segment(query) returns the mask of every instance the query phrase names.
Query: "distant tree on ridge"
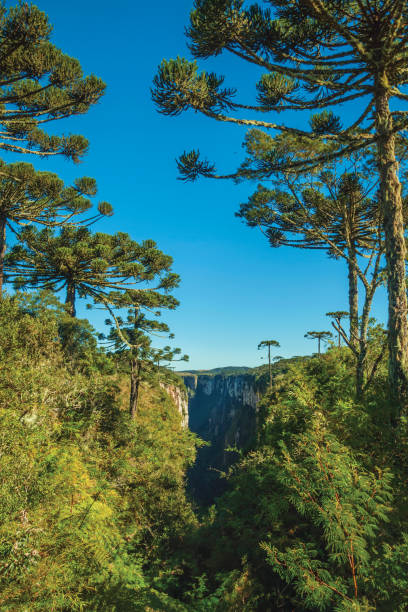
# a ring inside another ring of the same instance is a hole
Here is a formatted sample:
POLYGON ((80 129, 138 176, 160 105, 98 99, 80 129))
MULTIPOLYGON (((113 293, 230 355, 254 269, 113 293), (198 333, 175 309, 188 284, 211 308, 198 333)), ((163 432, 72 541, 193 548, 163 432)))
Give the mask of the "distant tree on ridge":
POLYGON ((268 353, 269 375, 269 386, 272 387, 272 380, 271 359, 271 347, 280 347, 280 343, 278 341, 274 340, 263 340, 265 341, 261 341, 258 345, 258 350, 265 348, 268 348, 268 353))
POLYGON ((308 331, 305 335, 304 337, 310 339, 317 339, 318 343, 318 355, 320 358, 321 354, 321 341, 326 341, 330 338, 332 337, 332 333, 328 331, 308 331))

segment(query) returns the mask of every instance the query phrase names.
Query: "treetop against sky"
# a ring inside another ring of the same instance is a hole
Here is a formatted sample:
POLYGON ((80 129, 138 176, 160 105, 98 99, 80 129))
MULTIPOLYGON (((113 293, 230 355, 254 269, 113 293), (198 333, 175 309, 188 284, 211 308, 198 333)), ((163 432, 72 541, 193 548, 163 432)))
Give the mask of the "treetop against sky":
MULTIPOLYGON (((234 364, 261 365, 257 344, 259 338, 279 336, 282 355, 309 354, 312 347, 303 336, 308 329, 326 329, 326 311, 347 310, 346 271, 341 262, 331 261, 323 253, 284 248, 273 251, 257 232, 249 230, 234 214, 256 188, 256 182, 236 185, 222 182, 201 181, 199 185, 179 182, 175 158, 183 151, 199 146, 204 157, 216 159, 219 169, 231 171, 245 158, 241 145, 247 128, 218 124, 191 111, 174 120, 158 115, 150 98, 152 79, 162 59, 182 55, 192 60, 184 35, 193 1, 180 0, 176 3, 142 4, 125 1, 113 16, 111 3, 73 0, 69 8, 49 0, 38 0, 37 6, 47 13, 54 28, 50 41, 69 55, 79 58, 85 75, 93 72, 107 84, 106 94, 85 115, 64 119, 67 132, 84 134, 91 144, 79 167, 69 161, 55 158, 31 160, 37 169, 57 172, 68 185, 79 175, 95 176, 101 198, 112 203, 116 215, 98 224, 97 231, 106 232, 126 231, 137 241, 152 238, 162 250, 174 257, 174 269, 182 279, 176 295, 182 305, 165 318, 176 335, 175 343, 191 356, 189 367, 195 369, 234 364)), ((263 72, 257 67, 249 67, 234 57, 225 55, 205 63, 205 69, 228 74, 225 86, 237 87, 251 105, 256 96, 255 83, 263 72)), ((290 124, 301 129, 306 128, 311 112, 288 111, 290 124)), ((372 313, 382 320, 387 316, 384 295, 379 294, 372 313)), ((356 111, 356 103, 352 101, 341 107, 341 121, 348 125, 348 114, 356 111)), ((104 314, 91 313, 91 320, 102 329, 104 314)), ((22 158, 8 153, 5 161, 16 161, 22 158)), ((78 315, 89 316, 80 305, 78 315)), ((270 113, 271 120, 282 119, 275 113, 270 113)), ((50 133, 58 128, 50 125, 50 133)))

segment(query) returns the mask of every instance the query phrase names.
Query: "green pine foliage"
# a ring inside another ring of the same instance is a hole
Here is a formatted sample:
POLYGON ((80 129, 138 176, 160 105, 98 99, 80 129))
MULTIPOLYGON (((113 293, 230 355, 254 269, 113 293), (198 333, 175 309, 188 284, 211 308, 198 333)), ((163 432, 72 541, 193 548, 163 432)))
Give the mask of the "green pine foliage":
MULTIPOLYGON (((144 388, 138 423, 131 423, 121 401, 122 379, 106 373, 95 357, 92 376, 83 373, 83 360, 75 361, 75 351, 71 351, 71 361, 68 368, 59 338, 60 316, 46 298, 47 309, 38 296, 33 299, 18 295, 13 298, 5 298, 0 305, 0 420, 0 454, 2 458, 0 481, 0 610, 66 610, 105 609, 141 610, 158 589, 154 581, 158 576, 170 576, 175 567, 168 568, 170 552, 179 547, 183 532, 195 520, 184 493, 184 471, 194 458, 195 443, 191 434, 181 428, 180 416, 167 394, 159 389, 144 388)), ((81 352, 82 341, 75 332, 70 338, 71 346, 78 344, 77 352, 81 352)))
MULTIPOLYGON (((59 177, 53 173, 44 171, 37 172, 32 165, 24 162, 7 165, 0 161, 0 294, 2 289, 4 261, 6 250, 6 234, 9 229, 14 235, 27 225, 34 223, 38 225, 50 227, 61 226, 68 223, 72 226, 79 222, 75 217, 89 210, 92 205, 90 198, 96 195, 97 191, 96 181, 88 177, 83 177, 75 180, 73 185, 67 187, 59 177)), ((97 221, 99 217, 112 214, 112 207, 106 202, 100 202, 98 206, 98 213, 80 221, 88 224, 97 221)))
MULTIPOLYGON (((136 419, 128 415, 129 382, 114 359, 101 350, 88 323, 71 318, 51 292, 18 295, 0 302, 0 451, 2 459, 0 482, 0 609, 9 610, 106 610, 204 612, 339 610, 405 610, 408 604, 408 531, 406 473, 408 468, 407 425, 402 418, 397 427, 388 399, 386 364, 381 361, 363 402, 355 402, 353 356, 346 347, 332 347, 320 357, 304 358, 285 363, 259 405, 257 438, 251 451, 229 472, 227 492, 206 513, 197 516, 186 499, 185 470, 194 461, 196 441, 188 431, 181 428, 180 416, 165 391, 152 381, 142 384, 136 419)), ((381 349, 382 331, 372 324, 370 334, 370 360, 375 361, 381 349)))
MULTIPOLYGON (((113 357, 121 368, 130 375, 129 411, 132 416, 136 416, 138 404, 140 387, 142 381, 160 380, 160 361, 171 362, 175 360, 182 361, 188 361, 188 355, 181 356, 181 349, 168 346, 159 349, 152 346, 152 337, 158 337, 167 336, 173 338, 174 334, 169 334, 169 328, 167 324, 157 319, 148 318, 145 312, 152 312, 152 307, 164 309, 173 309, 178 303, 173 296, 155 291, 151 291, 142 299, 138 298, 138 303, 132 307, 128 308, 126 322, 119 316, 115 316, 109 307, 114 318, 114 323, 109 319, 105 322, 112 326, 105 342, 113 351, 113 357)), ((128 304, 131 305, 134 298, 128 293, 128 304)), ((155 310, 156 317, 161 316, 161 310, 155 310)), ((124 304, 123 298, 120 303, 124 304)))
POLYGON ((87 112, 92 105, 98 102, 105 90, 104 82, 94 75, 84 76, 79 61, 65 54, 50 41, 52 29, 47 16, 33 4, 23 1, 14 6, 7 8, 3 2, 0 6, 0 34, 2 42, 2 49, 0 57, 0 82, 2 89, 0 119, 2 134, 0 141, 0 150, 21 153, 30 153, 45 157, 61 154, 77 162, 88 149, 88 141, 81 135, 53 135, 44 129, 44 124, 87 112))
MULTIPOLYGON (((40 231, 32 227, 24 228, 19 235, 20 242, 15 245, 6 256, 5 265, 8 282, 13 281, 16 287, 42 288, 56 292, 64 289, 66 293, 66 303, 71 316, 76 316, 76 297, 89 298, 94 302, 105 305, 110 304, 127 305, 130 294, 134 301, 150 298, 153 287, 150 282, 157 280, 157 285, 165 290, 177 284, 179 277, 169 271, 173 259, 158 250, 154 241, 147 240, 139 244, 131 239, 127 233, 119 232, 113 235, 99 232, 92 234, 88 228, 69 225, 63 227, 58 235, 53 229, 47 228, 40 231)), ((154 307, 154 301, 151 297, 150 301, 154 307)))
MULTIPOLYGON (((293 365, 261 402, 258 440, 253 449, 229 474, 229 489, 210 512, 192 538, 191 547, 202 552, 195 569, 203 585, 201 599, 212 603, 214 610, 328 610, 385 610, 405 610, 408 604, 407 585, 407 563, 406 467, 407 463, 406 436, 402 433, 396 438, 389 407, 385 367, 378 371, 375 384, 364 403, 356 404, 353 389, 352 362, 347 349, 332 349, 319 359, 313 358, 293 365), (230 603, 240 584, 241 606, 230 603)), ((195 601, 190 609, 201 609, 195 601)))
POLYGON ((405 571, 399 562, 393 567, 388 565, 390 550, 402 560, 406 545, 406 538, 400 521, 405 485, 404 468, 392 456, 397 447, 406 457, 405 444, 394 443, 391 423, 379 413, 381 394, 385 405, 387 396, 378 390, 366 405, 356 405, 352 398, 346 365, 334 351, 322 360, 312 360, 302 371, 294 372, 288 388, 281 391, 277 400, 270 403, 261 436, 260 447, 247 461, 257 470, 257 466, 276 483, 269 498, 271 512, 281 519, 280 530, 269 533, 261 545, 274 572, 294 588, 296 595, 308 610, 336 610, 405 609, 407 602, 404 581, 400 582, 399 577, 405 571), (380 586, 385 566, 393 584, 386 589, 380 586))
MULTIPOLYGON (((189 25, 185 31, 193 61, 180 57, 162 61, 153 80, 152 99, 161 114, 175 116, 187 111, 195 111, 215 121, 256 129, 263 141, 270 140, 270 132, 298 141, 313 151, 311 155, 287 155, 288 151, 271 148, 263 155, 256 155, 228 173, 218 174, 215 165, 201 158, 197 149, 182 154, 177 163, 183 180, 196 180, 200 175, 207 178, 241 180, 268 180, 275 174, 286 175, 302 171, 308 178, 322 165, 344 160, 358 153, 374 150, 375 166, 381 215, 379 225, 384 236, 389 311, 388 336, 389 374, 393 402, 402 413, 408 408, 408 304, 406 292, 406 251, 404 227, 404 211, 398 162, 399 149, 408 121, 406 108, 408 79, 405 70, 408 47, 406 32, 408 14, 406 2, 383 0, 271 0, 249 3, 243 0, 194 0, 189 25), (199 69, 197 61, 218 59, 225 52, 252 69, 252 101, 247 78, 242 93, 232 87, 224 87, 225 76, 199 69), (346 103, 350 103, 343 123, 336 113, 346 103), (304 126, 293 121, 294 111, 302 111, 304 126)), ((272 242, 281 240, 281 228, 271 227, 272 242)), ((364 377, 360 372, 359 396, 364 385, 364 377)))

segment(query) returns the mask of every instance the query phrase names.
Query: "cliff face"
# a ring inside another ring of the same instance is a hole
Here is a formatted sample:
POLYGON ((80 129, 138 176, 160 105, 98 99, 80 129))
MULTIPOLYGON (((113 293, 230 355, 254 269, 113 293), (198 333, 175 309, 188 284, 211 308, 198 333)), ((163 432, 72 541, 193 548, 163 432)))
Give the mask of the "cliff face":
POLYGON ((255 376, 251 374, 225 375, 185 374, 183 379, 188 391, 189 428, 211 444, 199 450, 196 463, 190 472, 189 479, 192 494, 201 503, 209 503, 224 490, 224 480, 220 478, 219 471, 225 471, 238 457, 237 453, 225 450, 229 447, 244 449, 249 445, 256 431, 256 417, 259 395, 256 386, 255 376))
POLYGON ((189 424, 188 394, 183 388, 176 385, 167 385, 163 383, 160 383, 161 388, 163 388, 171 398, 176 406, 181 417, 182 423, 183 428, 188 428, 189 424))

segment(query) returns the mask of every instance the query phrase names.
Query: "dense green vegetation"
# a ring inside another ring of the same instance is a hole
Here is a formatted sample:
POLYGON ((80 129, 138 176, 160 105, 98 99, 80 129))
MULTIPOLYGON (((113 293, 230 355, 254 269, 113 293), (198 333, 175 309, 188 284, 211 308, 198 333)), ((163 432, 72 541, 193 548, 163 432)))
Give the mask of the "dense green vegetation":
POLYGON ((195 439, 181 425, 180 416, 167 394, 160 390, 159 382, 142 390, 137 421, 131 420, 127 407, 128 384, 122 373, 116 373, 116 364, 98 348, 93 333, 86 322, 72 319, 57 303, 50 309, 48 300, 17 295, 0 303, 0 449, 1 463, 0 486, 0 610, 141 610, 160 600, 160 591, 175 570, 176 563, 168 564, 168 559, 177 553, 187 527, 196 521, 184 492, 184 471, 194 458, 195 439))
POLYGON ((255 447, 230 474, 230 491, 219 502, 203 528, 206 535, 205 566, 211 578, 218 574, 217 587, 224 588, 228 581, 226 569, 234 576, 215 609, 248 610, 404 610, 408 604, 406 579, 407 567, 406 463, 407 457, 405 428, 396 433, 390 422, 385 369, 377 374, 376 383, 364 405, 355 402, 350 355, 343 349, 333 349, 319 359, 313 358, 293 368, 263 400, 261 425, 255 447), (235 595, 240 603, 222 608, 235 595))
MULTIPOLYGON (((213 119, 253 127, 245 139, 246 160, 238 170, 222 178, 270 180, 273 186, 260 186, 238 213, 248 225, 263 228, 271 245, 321 249, 347 263, 349 311, 330 311, 336 339, 327 331, 308 331, 308 337, 318 341, 317 355, 272 361, 269 348, 280 346, 276 340, 261 340, 259 348, 268 348, 268 364, 256 369, 225 367, 203 373, 209 378, 235 376, 252 379, 259 395, 254 432, 245 449, 236 449, 237 460, 227 474, 225 490, 211 507, 199 507, 186 493, 186 474, 201 443, 185 426, 168 390, 186 395, 181 379, 162 364, 186 358, 177 347, 155 347, 155 334, 173 338, 161 314, 179 305, 171 293, 180 283, 171 260, 152 240, 135 241, 127 234, 92 233, 88 226, 113 210, 105 201, 92 214, 90 198, 96 195, 96 181, 85 176, 68 188, 55 174, 36 171, 28 162, 0 165, 0 610, 6 612, 90 610, 136 612, 404 611, 408 609, 408 334, 405 265, 406 202, 396 167, 405 163, 406 112, 389 105, 407 100, 408 11, 405 2, 396 0, 273 0, 250 7, 242 0, 195 0, 188 35, 193 56, 204 59, 226 50, 267 71, 257 84, 257 105, 239 104, 214 73, 198 72, 197 64, 180 58, 161 62, 152 95, 161 112, 175 116, 190 107, 213 119), (323 111, 310 119, 310 131, 236 116, 242 110, 263 113, 290 109, 323 111), (97 334, 88 321, 75 317, 78 298, 106 311, 108 334, 97 334), (386 330, 369 316, 374 293, 382 281, 388 286, 389 322, 386 330), (345 129, 330 107, 361 98, 362 113, 345 129), (15 244, 7 250, 6 232, 13 235, 15 244), (260 127, 280 132, 272 139, 260 127), (321 341, 328 340, 329 350, 321 351, 321 341), (3 271, 9 291, 2 291, 3 271)), ((34 6, 22 1, 15 7, 0 6, 1 150, 28 155, 62 155, 76 162, 88 149, 84 136, 50 136, 41 124, 87 112, 102 96, 105 85, 96 76, 83 77, 80 65, 51 44, 48 18, 34 6)), ((195 150, 182 156, 178 164, 184 178, 221 177, 195 150)))
MULTIPOLYGON (((99 349, 88 323, 71 318, 51 295, 20 295, 2 300, 0 311, 1 488, 1 572, 0 609, 9 610, 223 610, 404 610, 408 604, 408 517, 406 512, 408 455, 406 425, 396 430, 390 419, 385 365, 380 367, 364 403, 355 402, 353 357, 347 348, 333 348, 321 356, 294 360, 279 376, 277 363, 273 386, 260 405, 258 434, 252 449, 233 469, 228 478, 228 490, 211 509, 195 516, 185 496, 185 469, 194 459, 195 439, 182 427, 174 405, 158 385, 163 374, 143 388, 137 419, 131 419, 127 407, 127 377, 117 370, 117 362, 99 349)), ((268 379, 268 366, 263 366, 264 377, 268 379)))
MULTIPOLYGON (((37 171, 27 162, 8 164, 1 159, 0 186, 0 610, 143 610, 166 605, 166 591, 178 569, 177 553, 187 528, 197 522, 185 494, 185 473, 195 456, 196 440, 182 425, 181 415, 165 389, 180 387, 180 381, 161 364, 180 356, 180 349, 154 347, 151 337, 156 330, 170 334, 166 324, 158 320, 162 309, 174 309, 179 302, 170 294, 180 280, 172 270, 172 258, 159 250, 153 240, 135 241, 122 231, 114 235, 90 232, 89 227, 102 216, 112 216, 112 205, 101 201, 93 212, 91 199, 97 192, 95 180, 85 176, 68 186, 52 172, 37 171), (86 299, 111 316, 110 352, 100 347, 99 338, 88 321, 75 318, 77 299, 86 299), (138 336, 122 326, 121 311, 124 307, 137 314, 138 336), (150 377, 137 377, 138 394, 134 395, 134 368, 149 371, 150 377), (2 291, 3 280, 14 285, 14 295, 2 291), (65 290, 65 304, 60 303, 56 294, 65 290), (5 239, 14 239, 12 249, 5 239), (142 314, 148 310, 151 321, 142 314)), ((59 154, 76 161, 87 152, 88 142, 82 135, 50 136, 41 124, 87 112, 103 95, 105 84, 95 76, 83 77, 79 61, 64 54, 49 41, 52 29, 44 12, 23 1, 13 8, 0 7, 0 78, 2 90, 0 149, 16 153, 46 156, 59 154)))

